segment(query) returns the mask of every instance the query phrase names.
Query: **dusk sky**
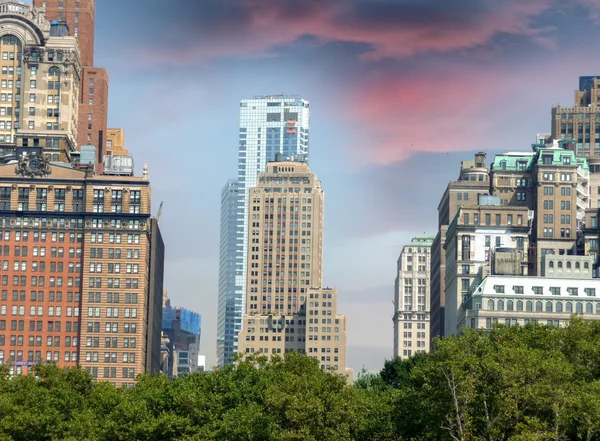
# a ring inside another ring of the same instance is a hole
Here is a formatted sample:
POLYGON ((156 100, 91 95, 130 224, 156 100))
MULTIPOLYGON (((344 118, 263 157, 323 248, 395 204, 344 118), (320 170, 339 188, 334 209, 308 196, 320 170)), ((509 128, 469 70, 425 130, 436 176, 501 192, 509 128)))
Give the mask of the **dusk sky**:
POLYGON ((107 68, 110 76, 109 126, 125 128, 127 148, 133 153, 138 172, 147 161, 153 188, 154 212, 164 200, 161 225, 167 248, 165 287, 174 303, 203 314, 201 350, 211 365, 215 362, 220 205, 220 191, 227 180, 237 175, 238 100, 256 95, 282 93, 302 96, 311 102, 311 169, 318 175, 325 190, 325 285, 338 287, 340 313, 348 315, 348 364, 357 371, 362 367, 378 370, 393 353, 393 288, 399 251, 412 236, 437 230, 437 205, 448 181, 457 178, 461 159, 470 159, 474 151, 485 150, 491 158, 498 151, 527 150, 538 132, 549 132, 551 104, 571 105, 579 76, 600 74, 599 50, 600 26, 600 0, 225 0, 97 0, 96 65, 107 68))

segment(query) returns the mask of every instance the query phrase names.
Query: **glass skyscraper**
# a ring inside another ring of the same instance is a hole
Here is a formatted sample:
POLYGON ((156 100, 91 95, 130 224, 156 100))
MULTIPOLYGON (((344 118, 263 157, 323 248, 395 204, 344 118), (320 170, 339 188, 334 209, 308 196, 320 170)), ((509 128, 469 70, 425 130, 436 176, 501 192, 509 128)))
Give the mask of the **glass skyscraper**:
POLYGON ((232 362, 238 350, 237 334, 241 329, 246 299, 248 204, 246 196, 250 188, 256 186, 258 173, 264 171, 267 163, 274 160, 277 153, 281 153, 284 159, 291 159, 309 162, 309 102, 296 96, 273 95, 240 100, 238 172, 237 180, 229 180, 223 190, 221 200, 221 218, 217 354, 217 364, 223 366, 232 362))

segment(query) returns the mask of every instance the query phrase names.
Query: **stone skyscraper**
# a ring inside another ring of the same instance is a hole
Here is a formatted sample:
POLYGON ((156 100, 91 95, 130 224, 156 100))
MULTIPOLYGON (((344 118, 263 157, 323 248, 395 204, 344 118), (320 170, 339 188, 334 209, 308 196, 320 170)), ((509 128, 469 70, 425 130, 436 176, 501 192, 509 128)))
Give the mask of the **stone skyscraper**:
POLYGON ((346 375, 346 317, 337 313, 337 290, 322 287, 323 270, 324 194, 319 180, 304 162, 282 161, 279 157, 276 161, 268 163, 265 172, 259 173, 256 186, 249 190, 248 230, 248 255, 247 290, 243 328, 239 335, 239 352, 245 354, 283 355, 291 351, 303 353, 318 360, 323 370, 331 370, 340 375, 346 375))
POLYGON ((241 100, 240 105, 238 174, 237 180, 229 181, 222 192, 221 246, 220 251, 217 362, 220 367, 233 361, 233 357, 238 351, 237 335, 241 329, 245 303, 247 264, 248 206, 247 194, 250 188, 256 185, 258 173, 264 171, 267 163, 274 160, 278 152, 286 158, 308 161, 309 153, 309 102, 296 96, 274 95, 241 100))

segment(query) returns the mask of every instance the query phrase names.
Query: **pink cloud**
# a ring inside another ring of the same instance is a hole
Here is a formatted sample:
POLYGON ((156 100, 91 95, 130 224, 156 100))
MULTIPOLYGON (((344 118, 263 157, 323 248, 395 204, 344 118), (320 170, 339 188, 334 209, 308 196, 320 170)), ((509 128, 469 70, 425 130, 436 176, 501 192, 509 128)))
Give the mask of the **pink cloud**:
POLYGON ((368 157, 373 163, 384 164, 405 160, 416 152, 428 152, 443 153, 475 149, 474 142, 480 142, 494 123, 491 115, 494 101, 504 93, 507 86, 488 75, 480 77, 466 73, 460 75, 445 72, 438 75, 430 75, 419 77, 389 78, 368 82, 360 87, 350 99, 351 103, 346 107, 356 127, 362 128, 365 132, 363 142, 357 143, 353 148, 355 154, 361 157, 368 157))
MULTIPOLYGON (((549 28, 535 26, 533 19, 551 8, 554 0, 492 0, 445 2, 430 0, 398 2, 388 1, 342 0, 306 0, 299 2, 284 0, 242 0, 238 2, 209 3, 212 7, 219 8, 219 20, 202 22, 202 17, 179 29, 180 34, 188 33, 188 42, 170 46, 159 58, 156 53, 157 47, 149 47, 150 54, 139 54, 140 59, 162 60, 182 64, 223 57, 268 56, 272 49, 292 42, 302 35, 312 35, 322 42, 349 42, 370 44, 371 48, 362 58, 369 59, 394 58, 429 52, 445 52, 474 47, 488 43, 497 35, 504 34, 527 36, 536 41, 547 43, 549 28)), ((578 0, 592 4, 596 0, 578 0)))

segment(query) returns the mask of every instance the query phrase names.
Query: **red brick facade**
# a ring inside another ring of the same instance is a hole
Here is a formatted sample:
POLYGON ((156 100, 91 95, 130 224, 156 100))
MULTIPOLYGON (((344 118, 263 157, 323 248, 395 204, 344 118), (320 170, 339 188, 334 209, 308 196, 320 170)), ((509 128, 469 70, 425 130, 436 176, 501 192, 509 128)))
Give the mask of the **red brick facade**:
POLYGON ((53 20, 66 21, 70 29, 70 34, 78 37, 82 64, 84 66, 94 66, 95 24, 95 0, 33 0, 33 6, 46 9, 46 16, 48 20, 53 20))
POLYGON ((102 159, 106 152, 106 137, 107 125, 109 81, 107 72, 104 68, 84 67, 82 73, 82 82, 81 99, 79 107, 78 134, 78 139, 77 141, 79 146, 88 144, 95 145, 97 149, 98 165, 97 170, 101 171, 102 159))

